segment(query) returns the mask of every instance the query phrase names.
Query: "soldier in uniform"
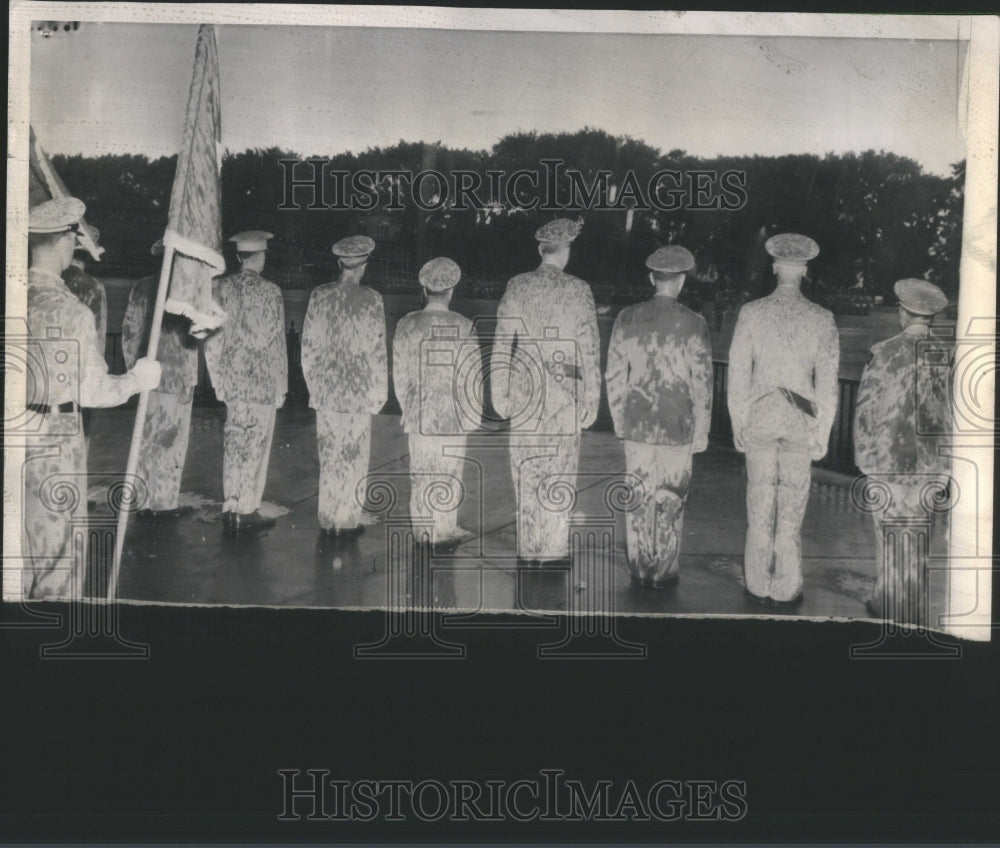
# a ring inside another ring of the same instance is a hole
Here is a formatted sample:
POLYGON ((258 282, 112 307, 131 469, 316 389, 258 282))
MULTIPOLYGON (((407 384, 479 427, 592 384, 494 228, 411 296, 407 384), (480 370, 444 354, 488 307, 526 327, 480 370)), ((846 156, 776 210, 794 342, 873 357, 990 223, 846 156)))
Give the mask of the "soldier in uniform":
POLYGON ((575 491, 575 478, 579 456, 580 431, 594 423, 598 409, 601 381, 596 307, 588 284, 564 271, 571 248, 583 222, 556 219, 539 228, 535 235, 542 261, 537 269, 511 278, 497 310, 497 329, 490 366, 493 405, 501 416, 510 419, 510 460, 518 507, 517 548, 521 564, 567 561, 569 551, 569 490, 575 491))
MULTIPOLYGON (((85 251, 82 247, 78 247, 70 266, 62 275, 68 289, 93 313, 96 326, 100 357, 104 357, 107 329, 107 293, 101 282, 86 272, 85 251)), ((99 237, 99 231, 92 226, 95 242, 99 237)))
POLYGON ((29 228, 30 266, 28 272, 27 316, 30 341, 38 348, 44 371, 28 382, 27 413, 35 419, 25 428, 36 436, 26 452, 24 513, 26 567, 23 573, 24 597, 31 599, 68 599, 82 597, 85 561, 74 556, 72 520, 75 516, 85 524, 86 484, 87 459, 80 414, 81 407, 115 407, 139 391, 155 389, 161 376, 158 362, 140 358, 126 375, 110 376, 103 354, 98 356, 98 337, 93 315, 68 289, 62 276, 72 259, 80 219, 86 210, 82 201, 67 197, 41 203, 30 211, 29 228))
POLYGON ((332 252, 337 256, 341 272, 338 281, 317 287, 312 293, 303 324, 301 362, 310 397, 310 406, 316 410, 318 452, 320 463, 318 518, 321 529, 330 535, 353 536, 363 532, 363 499, 357 488, 368 473, 370 454, 371 416, 378 413, 387 400, 388 383, 385 312, 380 294, 360 284, 375 242, 366 236, 352 236, 334 243, 332 252))
POLYGON ((229 316, 227 321, 205 341, 205 355, 216 396, 227 404, 224 438, 223 488, 224 492, 223 519, 227 531, 257 530, 274 525, 274 519, 261 516, 259 509, 265 485, 276 410, 282 406, 287 392, 287 350, 285 337, 284 306, 281 290, 262 276, 270 232, 248 231, 232 236, 241 265, 239 272, 215 279, 213 297, 229 316))
MULTIPOLYGON (((86 272, 85 257, 86 249, 78 245, 70 266, 62 275, 68 289, 93 313, 96 325, 99 357, 104 358, 106 351, 107 319, 107 300, 106 291, 101 282, 86 272)), ((82 416, 85 438, 89 449, 89 437, 91 426, 91 409, 83 409, 82 416)), ((99 231, 91 225, 95 242, 99 237, 99 231)))
POLYGON ((939 288, 923 280, 904 279, 893 286, 899 301, 900 334, 873 346, 871 360, 863 372, 857 397, 854 427, 855 457, 860 470, 888 488, 890 499, 887 512, 874 512, 877 576, 874 594, 865 606, 872 616, 920 624, 924 606, 923 583, 915 550, 899 551, 891 563, 884 560, 882 525, 886 517, 909 517, 922 515, 921 496, 932 485, 943 491, 948 479, 947 458, 938 454, 938 437, 951 432, 951 417, 949 384, 951 352, 942 341, 934 342, 937 368, 923 361, 919 345, 926 345, 933 316, 947 306, 947 297, 939 288))
POLYGON ((627 515, 626 536, 630 573, 635 583, 661 589, 677 584, 683 515, 691 474, 693 453, 704 451, 708 445, 712 397, 712 360, 710 334, 704 319, 677 302, 687 272, 695 266, 694 255, 679 245, 657 249, 645 262, 656 290, 654 298, 622 310, 616 318, 609 346, 606 374, 607 393, 616 435, 625 441, 626 471, 640 482, 641 505, 627 515))
MULTIPOLYGON (((178 503, 182 475, 188 446, 193 398, 198 379, 198 344, 189 333, 190 320, 164 311, 157 354, 162 370, 161 384, 149 396, 136 473, 145 481, 149 497, 148 506, 137 514, 138 520, 173 519, 181 515, 178 503)), ((159 280, 159 273, 139 280, 132 286, 122 325, 122 346, 125 363, 129 367, 147 352, 159 280)), ((151 249, 152 256, 163 256, 163 243, 159 239, 151 249)))
POLYGON ((425 309, 405 315, 397 325, 393 342, 393 371, 394 387, 402 412, 402 426, 409 436, 411 488, 410 515, 432 521, 431 541, 438 546, 456 545, 473 534, 457 525, 457 514, 461 501, 461 474, 468 431, 476 429, 481 421, 482 374, 480 350, 472 321, 448 308, 461 274, 459 266, 447 257, 430 259, 420 270, 419 279, 426 301, 425 309))
POLYGON ((802 600, 801 551, 800 533, 810 489, 812 461, 824 457, 836 408, 839 359, 839 337, 832 313, 805 299, 799 287, 809 261, 819 254, 819 246, 810 238, 795 233, 770 237, 764 247, 772 259, 778 287, 771 295, 744 305, 739 313, 730 349, 728 399, 735 447, 746 454, 748 525, 744 565, 746 591, 757 601, 791 606, 802 600))

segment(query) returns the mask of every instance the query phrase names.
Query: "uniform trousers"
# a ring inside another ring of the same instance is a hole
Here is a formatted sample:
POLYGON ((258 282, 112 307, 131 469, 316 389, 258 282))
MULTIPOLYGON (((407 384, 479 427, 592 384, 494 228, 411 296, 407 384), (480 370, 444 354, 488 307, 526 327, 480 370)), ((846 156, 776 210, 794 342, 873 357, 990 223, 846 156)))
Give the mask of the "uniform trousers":
POLYGON ((145 484, 148 494, 145 507, 156 511, 177 509, 182 475, 188 448, 194 388, 190 387, 182 394, 157 391, 150 391, 136 473, 145 484))
POLYGON ((580 436, 578 432, 572 435, 544 436, 512 433, 510 437, 510 452, 511 472, 517 498, 517 542, 518 556, 525 559, 558 559, 567 557, 569 552, 569 523, 576 500, 576 476, 579 456, 580 436))
POLYGON ((626 471, 638 478, 640 502, 626 517, 626 538, 630 575, 637 581, 653 585, 671 581, 678 576, 685 501, 690 483, 692 464, 692 445, 667 445, 649 444, 625 440, 626 471))
POLYGON ((274 404, 263 404, 234 400, 227 402, 227 414, 224 430, 224 459, 223 466, 224 512, 247 514, 257 511, 260 506, 266 481, 276 411, 274 404))
POLYGON ((25 566, 22 572, 23 595, 27 599, 74 599, 82 597, 86 568, 87 522, 87 453, 80 413, 48 413, 38 422, 37 443, 27 447, 24 471, 25 496, 23 505, 25 566), (74 547, 74 534, 81 536, 81 545, 74 547))
POLYGON ((346 413, 323 409, 316 409, 317 437, 320 471, 318 502, 318 521, 323 530, 352 530, 361 524, 366 493, 359 489, 369 471, 371 427, 371 415, 367 413, 346 413))
MULTIPOLYGON (((888 488, 891 500, 885 509, 873 514, 876 550, 876 583, 871 601, 882 613, 885 618, 901 623, 927 625, 929 616, 929 588, 926 568, 930 545, 930 525, 921 523, 932 517, 924 505, 922 494, 933 478, 922 474, 917 482, 895 482, 880 476, 876 481, 888 488), (905 519, 917 520, 917 525, 907 524, 905 519)), ((947 481, 947 476, 936 479, 936 485, 943 489, 947 481)))
POLYGON ((803 414, 775 392, 756 404, 746 441, 747 492, 746 497, 748 524, 745 548, 744 571, 747 590, 759 597, 769 597, 778 602, 793 600, 802 589, 801 558, 801 528, 808 500, 811 480, 811 435, 803 414))
POLYGON ((464 498, 462 483, 462 469, 467 439, 465 435, 425 435, 417 433, 409 433, 410 480, 411 484, 410 516, 419 521, 430 522, 432 530, 431 542, 439 542, 456 536, 458 510, 464 498))

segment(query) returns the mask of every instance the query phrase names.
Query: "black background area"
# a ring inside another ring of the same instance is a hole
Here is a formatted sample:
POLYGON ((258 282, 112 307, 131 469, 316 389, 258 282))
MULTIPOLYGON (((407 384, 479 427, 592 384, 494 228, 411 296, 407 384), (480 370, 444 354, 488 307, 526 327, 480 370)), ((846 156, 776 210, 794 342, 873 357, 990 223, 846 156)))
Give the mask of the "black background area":
MULTIPOLYGON (((997 831, 998 681, 995 646, 963 642, 960 660, 851 660, 848 645, 873 641, 879 631, 875 624, 725 620, 631 619, 618 622, 622 637, 649 644, 646 660, 536 660, 535 649, 552 631, 524 630, 464 631, 465 660, 356 661, 353 644, 380 640, 386 621, 380 613, 127 606, 120 609, 122 635, 151 646, 148 660, 40 660, 37 647, 56 631, 0 630, 0 654, 5 675, 0 825, 5 840, 392 841, 702 841, 783 840, 963 841, 995 837, 997 831), (748 813, 741 821, 468 823, 281 821, 285 793, 278 769, 322 768, 338 779, 539 779, 539 769, 558 768, 589 786, 600 779, 612 780, 618 793, 629 778, 646 787, 659 779, 745 779, 748 813)), ((5 604, 4 621, 12 620, 17 609, 5 604)))

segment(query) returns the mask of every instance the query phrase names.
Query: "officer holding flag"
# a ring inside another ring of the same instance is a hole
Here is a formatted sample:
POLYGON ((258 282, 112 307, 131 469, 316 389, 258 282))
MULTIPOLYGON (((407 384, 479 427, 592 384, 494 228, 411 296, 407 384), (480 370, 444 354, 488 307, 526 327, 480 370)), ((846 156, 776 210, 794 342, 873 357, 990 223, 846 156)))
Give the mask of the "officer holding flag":
POLYGON ((132 394, 156 388, 160 380, 160 363, 140 357, 128 373, 112 377, 99 348, 94 314, 69 291, 62 276, 72 260, 85 203, 70 196, 43 202, 29 211, 28 334, 39 355, 31 359, 43 370, 28 381, 25 431, 32 433, 24 469, 25 493, 23 507, 25 568, 23 572, 23 590, 25 599, 71 599, 83 596, 86 552, 73 550, 74 517, 78 531, 86 519, 87 457, 80 412, 82 408, 115 406, 124 403, 132 394))

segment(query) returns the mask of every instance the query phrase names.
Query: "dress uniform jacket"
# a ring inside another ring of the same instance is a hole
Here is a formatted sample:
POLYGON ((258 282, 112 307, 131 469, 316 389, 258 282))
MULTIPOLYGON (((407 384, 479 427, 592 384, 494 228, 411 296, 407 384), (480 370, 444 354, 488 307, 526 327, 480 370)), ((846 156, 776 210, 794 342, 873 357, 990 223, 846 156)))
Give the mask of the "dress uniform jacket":
POLYGON ((477 427, 481 418, 481 352, 472 322, 466 317, 447 309, 429 306, 423 310, 406 315, 398 322, 393 342, 393 378, 395 391, 402 411, 402 425, 405 432, 427 435, 450 435, 463 434, 477 427))
POLYGON ((597 318, 592 294, 587 283, 545 262, 535 270, 512 278, 498 308, 496 336, 491 357, 491 388, 494 407, 500 415, 511 419, 510 447, 511 473, 517 495, 517 545, 520 558, 546 560, 565 558, 569 547, 569 499, 564 496, 567 487, 575 489, 581 429, 589 426, 597 416, 601 383, 597 318))
POLYGON ((381 296, 370 288, 353 283, 332 283, 318 287, 312 292, 303 325, 301 363, 309 392, 311 408, 347 413, 377 414, 387 400, 388 386, 385 313, 381 296))
POLYGON ((616 319, 609 346, 606 373, 608 401, 618 438, 648 444, 679 445, 693 444, 697 452, 707 447, 711 416, 712 390, 712 360, 710 335, 704 319, 678 303, 673 297, 657 296, 647 302, 623 309, 616 319))
POLYGON ((728 400, 735 446, 746 454, 748 526, 744 561, 746 588, 755 596, 782 602, 794 600, 802 591, 800 531, 809 495, 812 459, 819 459, 826 453, 830 429, 836 412, 839 339, 832 313, 808 301, 795 286, 781 286, 772 295, 746 305, 740 311, 730 350, 728 400))
POLYGON ((892 338, 872 346, 872 358, 863 373, 857 397, 854 427, 855 455, 858 467, 878 485, 887 487, 889 495, 884 511, 874 513, 877 574, 873 602, 882 606, 885 616, 901 622, 926 623, 927 605, 926 579, 918 555, 918 545, 895 545, 893 561, 884 561, 883 528, 886 519, 927 519, 928 513, 922 502, 922 493, 929 484, 943 488, 947 481, 948 459, 938 453, 938 444, 951 433, 950 381, 952 352, 950 343, 939 340, 930 341, 927 325, 914 323, 892 338))
POLYGON ((626 516, 626 538, 630 572, 634 580, 645 585, 662 586, 677 578, 683 515, 691 474, 692 454, 707 448, 711 414, 712 388, 712 361, 710 337, 705 320, 667 296, 657 296, 648 301, 622 310, 616 319, 609 346, 606 379, 608 398, 616 434, 625 441, 626 469, 633 484, 637 486, 639 505, 626 516))
POLYGON ((229 317, 221 327, 205 340, 205 355, 216 397, 223 401, 236 400, 266 405, 279 403, 287 394, 287 345, 285 337, 284 305, 281 290, 256 272, 248 269, 242 269, 236 273, 216 279, 213 284, 214 297, 229 317))
MULTIPOLYGON (((190 321, 182 316, 164 312, 156 357, 161 366, 161 382, 156 391, 163 393, 183 394, 198 384, 198 353, 197 342, 188 332, 190 321)), ((126 367, 131 368, 138 359, 146 356, 147 352, 159 279, 158 275, 140 279, 132 286, 122 325, 122 350, 126 367)))
POLYGON ((43 370, 28 382, 27 404, 51 407, 47 413, 35 412, 25 429, 34 435, 26 452, 24 517, 27 564, 23 574, 23 588, 28 598, 69 598, 81 595, 85 573, 84 551, 73 552, 73 525, 86 534, 87 459, 79 407, 111 407, 125 402, 137 389, 132 375, 111 376, 98 344, 94 315, 71 292, 59 276, 37 269, 29 269, 27 303, 28 329, 32 343, 37 346, 39 356, 33 359, 43 370), (72 411, 60 412, 57 407, 71 403, 75 405, 72 411))
POLYGON ((429 304, 424 310, 408 314, 398 322, 393 341, 393 374, 395 391, 402 411, 402 427, 409 435, 411 495, 410 504, 411 516, 429 519, 437 542, 456 535, 458 509, 461 502, 461 477, 467 433, 480 425, 482 410, 482 356, 472 322, 467 318, 436 304, 429 304))
POLYGON ((387 400, 388 384, 385 318, 382 298, 376 291, 352 282, 337 282, 318 287, 312 293, 303 325, 301 362, 310 397, 309 405, 317 411, 317 442, 320 464, 318 519, 323 530, 352 530, 362 524, 364 502, 363 483, 370 462, 371 415, 378 413, 387 400))
MULTIPOLYGON (((181 481, 188 445, 193 398, 198 379, 198 344, 189 334, 189 319, 164 312, 156 358, 161 364, 161 381, 159 387, 150 393, 136 474, 145 481, 149 496, 148 508, 158 511, 175 509, 178 504, 181 481)), ((140 357, 146 357, 159 279, 157 275, 140 279, 132 287, 122 326, 122 348, 126 367, 131 368, 140 357)))
POLYGON ((497 336, 493 346, 491 373, 503 376, 491 384, 493 403, 499 414, 515 419, 523 411, 538 409, 522 429, 530 430, 539 426, 546 433, 570 434, 590 426, 596 418, 600 397, 599 340, 595 306, 591 290, 585 282, 551 265, 544 263, 535 270, 519 275, 510 280, 497 312, 497 336), (516 367, 517 355, 527 356, 542 376, 542 381, 518 378, 527 372, 516 367))
POLYGON ((735 444, 739 450, 744 450, 747 439, 757 433, 766 441, 769 434, 754 425, 754 406, 783 387, 816 404, 816 417, 800 417, 813 459, 818 459, 825 455, 837 404, 837 381, 839 366, 839 337, 832 313, 806 299, 796 287, 780 286, 769 296, 747 304, 741 309, 730 348, 728 402, 735 444))
POLYGON ((100 356, 104 358, 107 327, 107 295, 104 287, 98 280, 75 265, 70 265, 62 276, 67 287, 93 314, 95 322, 100 356))
POLYGON ((872 347, 872 358, 863 373, 857 397, 854 436, 857 466, 866 474, 915 473, 919 474, 938 473, 947 471, 947 460, 938 453, 940 438, 951 430, 950 382, 950 355, 945 355, 945 343, 934 340, 933 358, 921 353, 919 346, 928 342, 929 332, 927 325, 914 323, 893 337, 872 347))

